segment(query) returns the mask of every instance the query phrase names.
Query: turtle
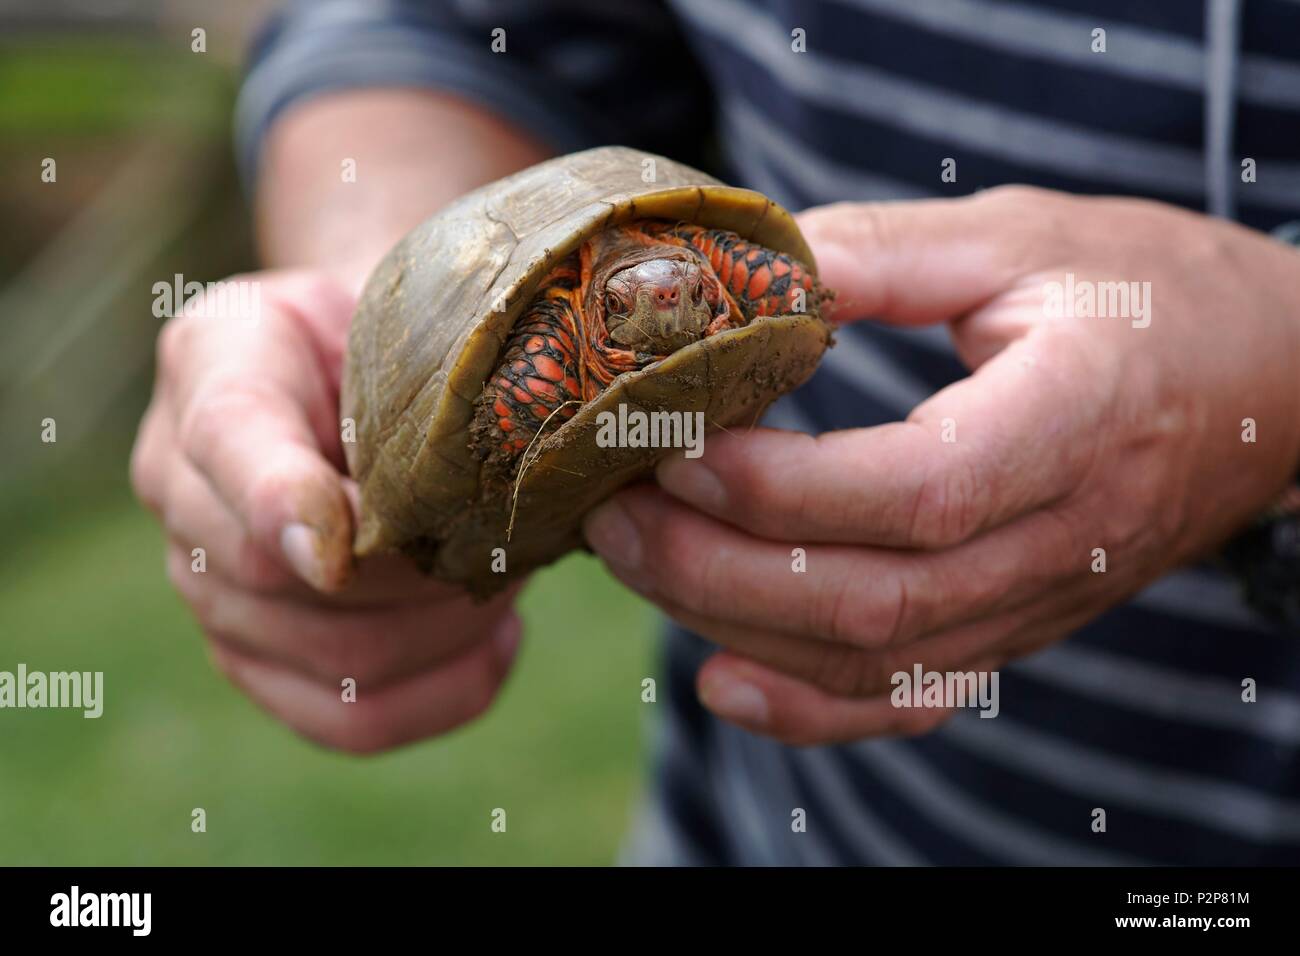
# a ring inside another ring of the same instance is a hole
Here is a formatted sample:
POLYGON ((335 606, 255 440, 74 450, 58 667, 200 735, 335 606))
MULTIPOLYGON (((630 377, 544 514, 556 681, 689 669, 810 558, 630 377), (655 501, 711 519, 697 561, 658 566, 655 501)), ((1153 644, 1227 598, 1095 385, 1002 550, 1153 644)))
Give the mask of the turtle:
POLYGON ((584 546, 580 528, 585 514, 624 485, 647 474, 671 448, 658 441, 609 441, 616 415, 669 427, 692 415, 710 430, 754 423, 772 401, 807 381, 832 342, 831 327, 820 313, 833 293, 818 282, 815 260, 790 213, 759 192, 736 188, 672 159, 611 145, 553 158, 466 194, 415 228, 377 266, 364 286, 349 332, 340 392, 347 464, 361 491, 354 556, 401 551, 427 572, 486 598, 515 578, 584 546))

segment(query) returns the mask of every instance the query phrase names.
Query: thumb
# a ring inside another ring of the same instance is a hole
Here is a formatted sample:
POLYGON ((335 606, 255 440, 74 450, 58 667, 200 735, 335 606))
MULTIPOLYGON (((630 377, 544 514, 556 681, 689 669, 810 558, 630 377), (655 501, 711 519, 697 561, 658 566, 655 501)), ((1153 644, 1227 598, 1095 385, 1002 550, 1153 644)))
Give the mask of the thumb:
POLYGON ((317 313, 309 322, 303 314, 332 310, 346 317, 350 304, 346 297, 333 295, 324 280, 281 274, 261 274, 246 280, 266 287, 256 314, 223 320, 186 316, 170 320, 160 347, 160 378, 172 406, 179 449, 267 554, 279 554, 295 573, 320 591, 336 591, 346 583, 352 571, 353 514, 340 464, 339 436, 334 361, 321 346, 318 324, 327 320, 317 313))
POLYGON ((1017 187, 994 189, 963 198, 880 203, 838 203, 809 210, 796 217, 818 261, 820 281, 837 294, 826 310, 827 317, 839 323, 871 318, 891 324, 922 325, 947 321, 971 312, 1016 283, 1018 279, 1049 264, 1059 246, 1041 209, 1050 192, 1017 187))

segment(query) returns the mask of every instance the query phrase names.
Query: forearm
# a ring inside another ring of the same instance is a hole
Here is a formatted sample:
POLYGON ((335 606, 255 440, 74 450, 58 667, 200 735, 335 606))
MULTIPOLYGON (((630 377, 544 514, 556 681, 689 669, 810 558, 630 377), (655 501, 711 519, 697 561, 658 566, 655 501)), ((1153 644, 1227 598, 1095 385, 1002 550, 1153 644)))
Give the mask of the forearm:
POLYGON ((270 266, 314 266, 333 271, 348 287, 358 291, 376 262, 399 238, 434 211, 469 190, 546 158, 548 150, 535 139, 493 114, 457 97, 415 89, 364 89, 320 96, 286 112, 269 131, 258 174, 256 213, 261 257, 270 266), (355 176, 345 176, 345 160, 355 160, 355 176))

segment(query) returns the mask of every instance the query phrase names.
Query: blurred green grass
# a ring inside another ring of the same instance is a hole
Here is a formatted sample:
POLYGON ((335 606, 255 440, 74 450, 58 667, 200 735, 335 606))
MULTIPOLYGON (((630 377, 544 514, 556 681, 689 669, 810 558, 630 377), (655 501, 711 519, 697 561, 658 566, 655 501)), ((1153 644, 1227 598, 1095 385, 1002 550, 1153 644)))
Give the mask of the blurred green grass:
POLYGON ((229 123, 227 107, 236 81, 213 57, 190 52, 187 40, 177 38, 166 46, 152 39, 106 34, 94 36, 7 38, 0 44, 0 136, 23 136, 116 134, 145 124, 169 130, 173 135, 212 137, 225 134, 229 123))
MULTIPOLYGON (((126 489, 126 453, 150 384, 144 375, 73 441, 61 415, 59 444, 33 446, 49 405, 26 392, 6 394, 18 433, 0 436, 0 669, 104 671, 106 712, 96 721, 72 711, 0 710, 0 865, 273 864, 603 864, 614 859, 640 784, 644 725, 656 708, 640 701, 640 681, 653 673, 655 618, 649 607, 614 583, 593 559, 577 555, 536 576, 521 601, 528 632, 514 672, 496 706, 479 722, 444 738, 373 758, 353 758, 320 750, 261 713, 210 668, 197 626, 165 580, 161 532, 126 489), (191 810, 207 810, 207 833, 191 833, 191 810), (491 811, 507 810, 507 833, 491 833, 491 811), (28 450, 26 467, 16 468, 13 450, 28 450)), ((156 326, 147 313, 150 282, 177 272, 209 278, 252 265, 226 138, 235 79, 216 61, 187 53, 187 43, 96 35, 90 38, 7 37, 0 44, 0 172, 0 210, 11 227, 0 243, 0 274, 10 275, 81 210, 143 136, 179 163, 178 143, 197 141, 226 165, 194 170, 186 189, 201 191, 210 209, 234 211, 232 220, 201 220, 162 261, 150 264, 94 329, 113 333, 79 341, 52 374, 74 420, 99 409, 106 399, 76 371, 79 362, 120 362, 151 354, 156 326), (39 160, 54 144, 60 157, 59 187, 32 188, 39 160)), ((55 323, 60 317, 38 312, 4 321, 55 323)))
POLYGON ((611 580, 591 557, 575 556, 536 576, 521 602, 527 633, 516 669, 497 704, 483 719, 449 736, 377 757, 355 758, 319 750, 262 714, 211 670, 197 629, 162 573, 162 534, 121 488, 101 506, 22 536, 0 570, 0 669, 104 671, 104 716, 85 720, 78 711, 0 710, 0 864, 138 865, 145 864, 601 864, 613 861, 638 790, 644 723, 654 706, 640 701, 640 681, 652 672, 653 612, 611 580), (207 833, 190 832, 191 810, 207 810, 207 833), (506 833, 491 833, 491 811, 507 809, 506 833))

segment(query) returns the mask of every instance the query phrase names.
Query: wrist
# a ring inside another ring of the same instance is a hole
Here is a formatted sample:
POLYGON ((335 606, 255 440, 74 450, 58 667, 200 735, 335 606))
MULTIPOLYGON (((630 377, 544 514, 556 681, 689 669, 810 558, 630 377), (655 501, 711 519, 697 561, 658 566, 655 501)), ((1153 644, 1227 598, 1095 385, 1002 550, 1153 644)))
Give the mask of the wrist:
MULTIPOLYGON (((1223 556, 1229 567, 1242 583, 1248 603, 1291 631, 1300 632, 1300 441, 1289 458, 1291 482, 1249 526, 1233 538, 1224 549, 1223 556)), ((1272 237, 1292 246, 1296 260, 1294 274, 1300 277, 1300 221, 1285 224, 1274 232, 1272 237)), ((1287 345, 1295 354, 1292 365, 1300 365, 1300 304, 1294 313, 1285 317, 1296 331, 1287 345)), ((1292 432, 1300 435, 1300 388, 1293 400, 1292 432)))
POLYGON ((372 269, 397 241, 438 209, 472 189, 548 157, 545 148, 518 129, 469 102, 433 91, 379 88, 341 91, 317 97, 285 111, 268 131, 257 178, 258 234, 264 260, 270 266, 307 266, 327 269, 358 292, 372 269))

